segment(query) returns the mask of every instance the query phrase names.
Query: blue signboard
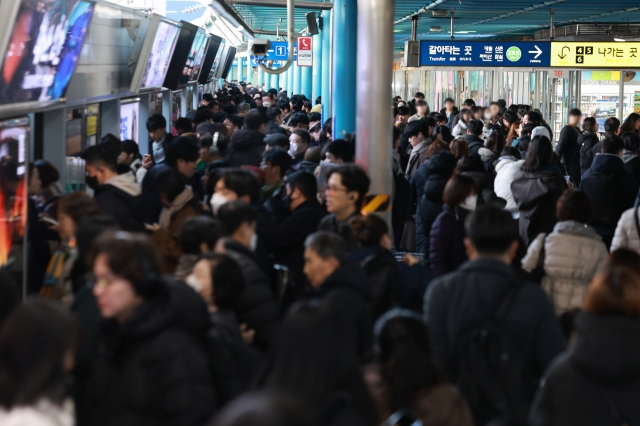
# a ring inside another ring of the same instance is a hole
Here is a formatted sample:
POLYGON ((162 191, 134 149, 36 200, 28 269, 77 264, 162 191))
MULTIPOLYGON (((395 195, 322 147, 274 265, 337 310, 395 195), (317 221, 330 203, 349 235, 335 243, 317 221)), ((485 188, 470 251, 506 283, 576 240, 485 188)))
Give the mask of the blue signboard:
POLYGON ((512 42, 508 41, 500 42, 490 41, 486 42, 470 41, 421 41, 420 50, 420 66, 468 66, 491 67, 550 67, 551 42, 512 42))
MULTIPOLYGON (((288 58, 288 42, 278 42, 272 41, 269 49, 265 58, 263 59, 269 60, 286 62, 288 58)), ((298 59, 297 58, 297 43, 294 43, 294 60, 298 59)), ((251 55, 252 66, 257 66, 257 62, 255 56, 251 55)))

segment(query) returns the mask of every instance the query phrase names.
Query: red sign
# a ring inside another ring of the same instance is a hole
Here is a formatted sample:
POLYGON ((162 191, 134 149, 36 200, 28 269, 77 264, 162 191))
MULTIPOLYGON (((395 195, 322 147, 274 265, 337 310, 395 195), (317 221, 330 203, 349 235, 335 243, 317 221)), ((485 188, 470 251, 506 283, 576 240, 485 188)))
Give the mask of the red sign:
POLYGON ((312 37, 308 36, 303 37, 298 37, 298 46, 297 65, 301 67, 313 67, 312 41, 312 37))

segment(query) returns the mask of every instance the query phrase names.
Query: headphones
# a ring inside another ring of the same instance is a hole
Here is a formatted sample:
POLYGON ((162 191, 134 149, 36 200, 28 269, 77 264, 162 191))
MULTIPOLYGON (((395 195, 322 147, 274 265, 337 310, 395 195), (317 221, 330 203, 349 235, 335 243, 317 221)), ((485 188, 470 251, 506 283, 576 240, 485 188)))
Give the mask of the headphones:
POLYGON ((213 136, 213 143, 211 147, 209 149, 209 154, 212 156, 218 156, 220 153, 218 146, 218 140, 220 135, 219 132, 215 132, 213 136))

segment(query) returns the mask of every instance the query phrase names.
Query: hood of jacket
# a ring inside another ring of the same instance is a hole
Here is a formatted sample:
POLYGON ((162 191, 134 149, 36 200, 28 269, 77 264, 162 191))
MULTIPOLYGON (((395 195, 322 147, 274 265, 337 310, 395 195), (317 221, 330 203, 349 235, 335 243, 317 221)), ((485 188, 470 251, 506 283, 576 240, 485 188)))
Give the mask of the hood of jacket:
POLYGON ((136 182, 135 176, 132 172, 128 172, 116 176, 108 180, 103 184, 107 185, 111 185, 134 197, 141 194, 141 188, 140 184, 136 182))
POLYGON ((588 140, 593 140, 597 142, 599 142, 598 136, 596 134, 586 131, 581 133, 578 137, 578 144, 581 145, 587 141, 588 140))
POLYGON ((568 352, 571 361, 581 372, 599 382, 610 385, 616 385, 639 381, 640 379, 640 319, 634 318, 599 316, 584 312, 577 318, 576 338, 568 352))
POLYGON ((496 174, 503 169, 514 167, 520 168, 524 164, 524 160, 520 160, 512 156, 504 156, 499 158, 499 160, 495 167, 496 174))
POLYGON ((600 154, 595 156, 591 169, 592 173, 598 172, 607 175, 611 175, 618 172, 622 171, 624 163, 622 159, 616 155, 610 154, 600 154))
POLYGON ((349 262, 354 262, 359 263, 365 260, 369 259, 373 257, 391 259, 395 262, 395 259, 393 255, 390 251, 379 245, 375 246, 361 247, 351 252, 350 253, 348 258, 349 262))
POLYGON ((512 192, 519 205, 521 210, 527 210, 533 208, 538 204, 540 199, 547 195, 550 189, 549 182, 558 179, 563 179, 557 172, 546 170, 542 170, 534 172, 527 172, 520 170, 517 173, 511 185, 512 192))
POLYGON ((186 284, 175 280, 170 277, 162 277, 163 289, 157 294, 146 299, 120 327, 116 326, 114 321, 109 321, 108 326, 114 327, 119 335, 126 340, 137 340, 158 334, 171 327, 176 327, 196 335, 206 333, 210 325, 208 311, 203 298, 186 284))
POLYGON ((623 160, 624 164, 626 164, 632 161, 633 159, 638 158, 639 158, 637 154, 631 151, 625 150, 624 149, 623 156, 623 160))
POLYGON ((601 240, 601 237, 596 233, 594 229, 584 224, 571 220, 556 223, 554 227, 554 232, 563 233, 568 233, 577 235, 598 240, 601 240))
POLYGON ((358 263, 349 263, 339 268, 324 281, 320 288, 320 293, 326 294, 333 290, 340 289, 351 289, 361 294, 364 299, 369 303, 373 298, 373 296, 369 281, 366 275, 358 263))
POLYGON ((444 188, 455 168, 456 162, 455 157, 450 154, 445 155, 437 154, 426 163, 427 178, 422 192, 426 199, 434 203, 442 203, 442 199, 444 188))
POLYGON ((240 129, 233 133, 230 140, 230 146, 236 151, 246 151, 257 148, 266 146, 265 145, 264 141, 265 135, 258 131, 249 129, 240 129))

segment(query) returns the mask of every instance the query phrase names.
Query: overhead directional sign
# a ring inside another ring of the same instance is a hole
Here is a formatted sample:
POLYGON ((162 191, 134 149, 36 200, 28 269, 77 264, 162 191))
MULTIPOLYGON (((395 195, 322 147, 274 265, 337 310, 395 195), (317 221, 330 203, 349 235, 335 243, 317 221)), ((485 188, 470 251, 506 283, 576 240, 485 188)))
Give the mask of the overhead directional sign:
POLYGON ((503 42, 452 41, 421 41, 420 56, 420 66, 452 66, 509 67, 550 67, 551 42, 524 42, 520 41, 512 42, 507 41, 503 42))
MULTIPOLYGON (((278 61, 282 61, 286 62, 288 58, 289 49, 288 42, 278 42, 272 41, 269 49, 266 56, 260 58, 262 59, 278 61)), ((297 58, 297 43, 294 43, 294 60, 298 59, 297 58)), ((252 64, 257 64, 256 57, 251 54, 251 58, 252 64)))
POLYGON ((625 68, 640 68, 640 43, 636 42, 553 42, 551 49, 551 66, 556 67, 597 68, 612 68, 616 69, 625 68))

